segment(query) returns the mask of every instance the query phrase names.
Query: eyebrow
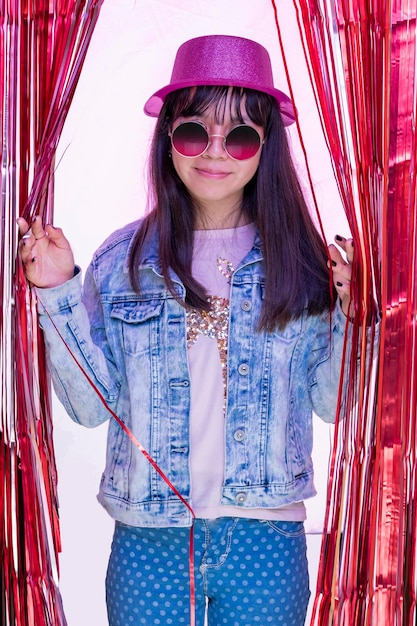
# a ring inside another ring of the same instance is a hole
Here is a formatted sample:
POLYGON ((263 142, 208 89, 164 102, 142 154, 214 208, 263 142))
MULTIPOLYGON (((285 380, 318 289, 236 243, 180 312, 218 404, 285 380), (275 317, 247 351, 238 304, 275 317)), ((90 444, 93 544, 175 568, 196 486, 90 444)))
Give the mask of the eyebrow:
MULTIPOLYGON (((212 114, 206 112, 202 112, 189 115, 185 115, 183 114, 179 115, 177 119, 189 119, 202 121, 205 125, 210 118, 214 120, 215 124, 221 125, 225 124, 225 114, 221 120, 215 116, 213 118, 212 114)), ((230 124, 239 124, 244 123, 250 125, 255 123, 250 118, 246 112, 240 116, 230 116, 230 124)))

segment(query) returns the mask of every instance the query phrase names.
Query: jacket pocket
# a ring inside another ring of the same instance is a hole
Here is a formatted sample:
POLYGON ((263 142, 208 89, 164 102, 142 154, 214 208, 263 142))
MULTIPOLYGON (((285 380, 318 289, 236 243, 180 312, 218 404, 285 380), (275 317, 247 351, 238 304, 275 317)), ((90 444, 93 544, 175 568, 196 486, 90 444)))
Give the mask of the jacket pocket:
MULTIPOLYGON (((297 318, 292 319, 286 324, 284 328, 280 329, 276 328, 271 334, 274 339, 287 344, 295 343, 295 342, 305 330, 305 324, 306 310, 304 310, 302 314, 297 318)), ((264 302, 265 294, 265 289, 264 285, 261 285, 261 298, 264 302)))
POLYGON ((164 301, 159 299, 139 301, 126 301, 113 303, 110 314, 112 321, 118 326, 124 351, 127 355, 136 356, 150 353, 155 346, 158 345, 158 338, 160 330, 160 320, 163 308, 164 301))
POLYGON ((291 320, 283 329, 274 331, 274 336, 280 341, 289 344, 294 343, 301 335, 303 330, 302 319, 298 318, 299 319, 291 320))

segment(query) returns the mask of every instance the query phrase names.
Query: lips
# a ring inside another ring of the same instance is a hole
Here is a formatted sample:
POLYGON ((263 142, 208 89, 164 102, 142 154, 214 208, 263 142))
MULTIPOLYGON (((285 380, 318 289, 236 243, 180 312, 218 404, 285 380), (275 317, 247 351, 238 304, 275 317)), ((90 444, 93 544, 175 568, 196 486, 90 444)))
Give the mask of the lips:
POLYGON ((204 168, 195 168, 198 174, 199 174, 208 178, 212 178, 216 179, 223 178, 227 177, 229 174, 229 172, 204 168))

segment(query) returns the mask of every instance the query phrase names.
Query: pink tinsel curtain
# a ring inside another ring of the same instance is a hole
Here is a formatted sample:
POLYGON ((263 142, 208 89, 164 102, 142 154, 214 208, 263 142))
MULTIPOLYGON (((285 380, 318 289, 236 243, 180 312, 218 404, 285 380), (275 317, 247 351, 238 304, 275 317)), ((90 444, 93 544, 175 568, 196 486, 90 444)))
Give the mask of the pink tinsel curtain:
MULTIPOLYGON (((332 459, 322 550, 312 624, 354 626, 410 626, 416 624, 416 496, 416 331, 417 221, 415 171, 416 163, 416 3, 404 0, 293 0, 312 84, 342 201, 354 240, 356 257, 353 275, 353 296, 356 314, 346 403, 340 409, 332 459), (379 355, 366 348, 366 335, 376 329, 371 307, 374 297, 382 314, 379 355)), ((279 5, 276 20, 280 34, 279 5)))
POLYGON ((0 317, 1 416, 0 421, 0 623, 18 626, 58 626, 66 623, 58 587, 60 539, 57 498, 57 480, 52 437, 51 402, 42 338, 38 328, 35 303, 16 257, 17 243, 16 217, 23 216, 30 222, 35 215, 41 215, 44 221, 53 221, 53 176, 55 151, 103 0, 0 0, 0 78, 1 222, 0 226, 1 248, 0 285, 2 306, 0 317))

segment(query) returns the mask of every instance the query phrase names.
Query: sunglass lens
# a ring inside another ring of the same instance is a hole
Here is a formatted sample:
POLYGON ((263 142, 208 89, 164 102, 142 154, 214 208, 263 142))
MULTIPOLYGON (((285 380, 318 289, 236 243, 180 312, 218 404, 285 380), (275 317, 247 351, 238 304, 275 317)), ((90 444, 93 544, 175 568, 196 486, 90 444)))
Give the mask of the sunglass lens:
POLYGON ((255 156, 259 149, 261 144, 261 139, 257 131, 252 126, 242 125, 231 130, 226 139, 226 148, 229 155, 233 158, 239 160, 245 160, 255 156))
POLYGON ((208 142, 208 134, 203 126, 194 122, 186 122, 179 125, 172 133, 172 142, 174 147, 177 152, 184 156, 191 157, 197 156, 203 153, 207 146, 208 142))

